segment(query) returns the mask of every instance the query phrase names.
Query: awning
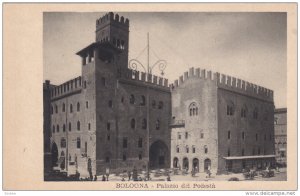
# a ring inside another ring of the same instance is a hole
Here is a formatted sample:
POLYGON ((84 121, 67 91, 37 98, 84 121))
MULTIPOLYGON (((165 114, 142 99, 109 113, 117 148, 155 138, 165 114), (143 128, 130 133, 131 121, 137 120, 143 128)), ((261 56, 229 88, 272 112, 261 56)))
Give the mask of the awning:
POLYGON ((65 160, 65 157, 60 157, 58 161, 57 162, 58 166, 59 165, 65 160))
POLYGON ((258 155, 254 156, 237 156, 227 157, 223 157, 224 159, 229 160, 236 160, 251 159, 255 159, 270 158, 275 158, 275 155, 258 155))

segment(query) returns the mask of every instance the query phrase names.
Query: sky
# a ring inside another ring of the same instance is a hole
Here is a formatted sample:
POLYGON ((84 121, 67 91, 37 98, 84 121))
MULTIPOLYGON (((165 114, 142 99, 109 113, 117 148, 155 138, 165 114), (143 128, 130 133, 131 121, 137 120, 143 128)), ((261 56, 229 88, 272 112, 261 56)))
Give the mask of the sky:
MULTIPOLYGON (((274 91, 274 103, 276 108, 286 107, 287 81, 287 20, 286 13, 273 12, 268 13, 248 12, 250 13, 216 12, 212 13, 204 12, 131 12, 124 13, 118 14, 130 20, 129 28, 130 32, 129 41, 129 59, 138 59, 146 66, 147 52, 141 53, 147 44, 147 32, 150 36, 150 65, 154 64, 158 59, 167 60, 167 65, 164 77, 169 79, 170 84, 191 67, 205 69, 239 78, 264 87, 274 91)), ((48 79, 53 84, 57 85, 81 75, 81 58, 74 54, 95 41, 95 32, 96 20, 106 13, 54 12, 45 12, 43 16, 43 38, 44 80, 48 79)), ((152 70, 155 75, 161 75, 158 66, 152 70)))

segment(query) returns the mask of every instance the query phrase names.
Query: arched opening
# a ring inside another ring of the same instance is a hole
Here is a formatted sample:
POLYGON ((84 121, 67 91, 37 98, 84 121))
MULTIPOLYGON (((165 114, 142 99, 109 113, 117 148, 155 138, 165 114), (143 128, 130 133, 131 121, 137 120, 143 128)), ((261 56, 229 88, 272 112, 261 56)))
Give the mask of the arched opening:
POLYGON ((184 167, 181 167, 185 170, 188 170, 189 168, 189 163, 188 158, 185 157, 183 160, 183 164, 181 165, 184 167))
POLYGON ((211 169, 211 160, 209 159, 205 159, 204 162, 204 170, 205 172, 211 169))
POLYGON ((195 172, 199 172, 199 160, 196 158, 194 158, 193 161, 193 169, 195 172))
POLYGON ((51 155, 52 163, 52 167, 53 167, 57 166, 58 156, 58 150, 57 146, 55 142, 53 142, 51 150, 51 155))
POLYGON ((178 168, 179 166, 179 161, 177 157, 176 156, 173 160, 173 168, 178 168))
POLYGON ((64 151, 61 151, 60 159, 59 159, 58 163, 59 167, 63 170, 65 169, 65 155, 64 151))
POLYGON ((167 163, 169 159, 168 148, 165 143, 159 140, 159 141, 154 142, 150 147, 150 168, 154 169, 157 168, 166 168, 168 167, 168 163, 167 163))
POLYGON ((92 177, 92 163, 90 158, 89 157, 87 164, 87 169, 89 173, 91 179, 92 177))

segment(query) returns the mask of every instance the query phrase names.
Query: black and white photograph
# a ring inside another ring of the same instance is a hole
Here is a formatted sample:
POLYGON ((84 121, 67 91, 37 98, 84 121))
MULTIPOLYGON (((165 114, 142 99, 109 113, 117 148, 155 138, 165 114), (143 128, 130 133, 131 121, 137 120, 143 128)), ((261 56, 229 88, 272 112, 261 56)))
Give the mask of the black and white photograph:
POLYGON ((167 12, 93 13, 71 13, 45 12, 43 16, 44 70, 44 175, 46 181, 86 180, 97 181, 236 181, 244 180, 268 181, 286 181, 286 125, 287 47, 287 13, 202 13, 167 12))
POLYGON ((296 195, 298 179, 297 68, 297 3, 80 3, 3 3, 3 125, 2 144, 3 164, 2 185, 6 195, 15 195, 19 191, 52 191, 86 191, 91 195, 101 191, 130 191, 192 191, 211 194, 220 191, 229 191, 236 195, 244 191, 246 195, 296 195))

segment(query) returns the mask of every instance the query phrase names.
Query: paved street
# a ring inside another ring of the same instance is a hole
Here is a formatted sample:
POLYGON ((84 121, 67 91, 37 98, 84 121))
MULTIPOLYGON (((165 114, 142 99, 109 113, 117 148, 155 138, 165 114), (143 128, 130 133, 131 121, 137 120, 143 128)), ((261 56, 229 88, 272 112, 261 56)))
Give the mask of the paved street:
MULTIPOLYGON (((209 178, 207 178, 207 174, 205 173, 197 173, 193 178, 190 173, 186 175, 175 175, 171 173, 170 177, 171 181, 227 181, 231 178, 235 178, 234 177, 239 179, 239 181, 244 181, 245 179, 242 173, 238 174, 231 174, 225 175, 227 174, 218 175, 214 175, 209 178)), ((286 181, 287 179, 286 170, 285 168, 280 170, 280 172, 275 172, 275 176, 273 177, 267 178, 263 178, 263 177, 259 175, 254 177, 253 181, 286 181)), ((151 171, 151 181, 167 181, 167 176, 165 175, 159 175, 161 176, 155 175, 155 171, 151 171)), ((109 176, 109 181, 122 181, 122 177, 121 176, 117 176, 113 174, 109 176)), ((140 174, 139 177, 144 178, 145 174, 140 174)), ((124 178, 126 182, 127 180, 128 182, 128 178, 126 174, 124 178)), ((102 180, 102 176, 98 176, 98 180, 102 180)))

